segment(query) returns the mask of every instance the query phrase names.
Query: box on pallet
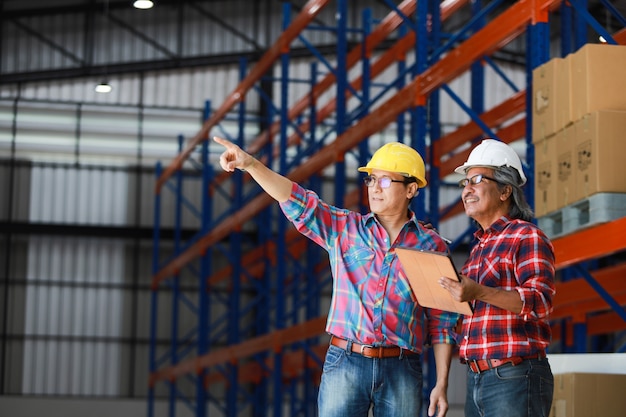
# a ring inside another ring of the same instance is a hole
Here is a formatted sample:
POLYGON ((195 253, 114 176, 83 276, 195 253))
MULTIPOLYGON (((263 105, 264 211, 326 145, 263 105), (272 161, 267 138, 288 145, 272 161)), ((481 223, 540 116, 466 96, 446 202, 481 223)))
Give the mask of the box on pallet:
POLYGON ((626 77, 624 73, 626 66, 626 46, 620 45, 598 44, 586 44, 573 54, 568 55, 565 59, 569 64, 570 68, 571 92, 571 121, 575 122, 587 114, 600 110, 612 109, 617 110, 626 110, 626 77))
POLYGON ((554 374, 554 394, 550 417, 623 417, 626 409, 626 397, 623 390, 626 385, 626 375, 612 374, 580 373, 554 374))
POLYGON ((576 182, 574 165, 575 161, 575 125, 571 125, 556 133, 551 139, 556 143, 554 144, 556 159, 556 183, 555 190, 556 210, 576 201, 576 182))
POLYGON ((533 70, 532 87, 532 141, 536 142, 552 135, 570 123, 572 119, 571 112, 571 101, 570 97, 571 91, 569 74, 570 68, 569 64, 563 58, 554 58, 533 70))
POLYGON ((534 211, 536 217, 540 217, 552 211, 557 209, 556 176, 556 142, 553 135, 539 141, 534 144, 535 154, 535 173, 534 177, 535 183, 535 204, 534 211))
POLYGON ((616 193, 626 193, 626 161, 624 157, 626 153, 626 142, 623 137, 626 130, 626 111, 606 111, 599 111, 586 115, 574 124, 574 144, 576 155, 576 162, 574 166, 574 174, 576 186, 573 197, 576 201, 594 194, 603 192, 616 193))

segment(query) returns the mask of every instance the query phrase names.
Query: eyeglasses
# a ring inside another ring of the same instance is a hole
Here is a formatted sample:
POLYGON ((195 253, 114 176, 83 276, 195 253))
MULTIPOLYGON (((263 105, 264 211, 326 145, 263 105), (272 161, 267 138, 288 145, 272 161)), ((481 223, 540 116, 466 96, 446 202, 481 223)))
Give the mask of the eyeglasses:
POLYGON ((378 181, 378 185, 382 188, 385 189, 390 187, 392 183, 396 182, 399 183, 407 183, 407 180, 394 180, 388 177, 383 177, 377 178, 373 176, 367 176, 363 178, 364 184, 368 187, 373 187, 378 181))
POLYGON ((501 183, 499 181, 495 179, 481 174, 476 174, 478 175, 475 175, 470 178, 465 178, 459 181, 458 184, 459 187, 462 188, 466 187, 469 184, 476 185, 482 182, 483 179, 487 179, 493 181, 497 183, 501 183))

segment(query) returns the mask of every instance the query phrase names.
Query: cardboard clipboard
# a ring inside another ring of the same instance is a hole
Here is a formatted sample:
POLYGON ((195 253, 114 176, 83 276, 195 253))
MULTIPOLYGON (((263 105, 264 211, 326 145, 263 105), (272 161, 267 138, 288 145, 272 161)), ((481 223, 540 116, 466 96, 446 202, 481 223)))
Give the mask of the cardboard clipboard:
POLYGON ((450 293, 439 285, 438 281, 440 277, 445 276, 453 279, 455 278, 460 281, 459 275, 449 254, 441 252, 421 250, 413 248, 396 248, 395 251, 397 255, 410 284, 412 290, 420 304, 425 307, 434 308, 447 311, 456 312, 466 315, 472 315, 473 311, 469 302, 458 302, 454 300, 450 293))

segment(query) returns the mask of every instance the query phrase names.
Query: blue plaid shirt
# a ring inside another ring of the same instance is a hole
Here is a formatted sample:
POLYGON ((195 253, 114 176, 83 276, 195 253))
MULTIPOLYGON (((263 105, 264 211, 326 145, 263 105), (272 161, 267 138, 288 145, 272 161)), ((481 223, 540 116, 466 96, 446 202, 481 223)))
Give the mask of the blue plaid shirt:
POLYGON ((332 335, 363 344, 378 346, 392 345, 421 353, 425 335, 429 344, 455 343, 454 327, 459 318, 459 314, 424 308, 418 304, 394 250, 396 246, 413 247, 427 250, 448 251, 445 243, 437 233, 420 225, 412 212, 395 242, 390 242, 388 234, 372 213, 365 215, 326 204, 313 192, 294 183, 290 199, 280 205, 285 215, 301 233, 328 251, 333 278, 333 294, 325 331, 332 335), (424 313, 427 319, 426 326, 423 320, 424 313))

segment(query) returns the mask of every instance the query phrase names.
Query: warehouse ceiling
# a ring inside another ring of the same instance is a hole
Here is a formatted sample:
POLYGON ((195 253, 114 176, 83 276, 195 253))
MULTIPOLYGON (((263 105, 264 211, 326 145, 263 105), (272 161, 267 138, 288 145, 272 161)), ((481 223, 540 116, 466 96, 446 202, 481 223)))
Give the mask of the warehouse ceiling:
MULTIPOLYGON (((0 29, 2 45, 0 59, 0 84, 138 72, 236 63, 243 57, 255 62, 279 35, 278 29, 269 24, 271 18, 280 14, 281 0, 156 0, 153 12, 138 11, 132 8, 130 0, 0 0, 0 29), (102 53, 102 44, 124 44, 127 50, 102 53), (208 44, 193 47, 180 39, 191 39, 195 35, 208 44), (216 36, 215 27, 219 32, 219 45, 209 45, 210 40, 216 36), (245 15, 252 16, 250 25, 240 24, 245 15), (240 13, 241 7, 246 7, 246 13, 240 13), (37 58, 37 53, 46 58, 37 58)), ((610 34, 625 26, 608 11, 607 4, 626 17, 626 1, 588 0, 588 11, 610 34)), ((523 64, 525 59, 524 40, 520 40, 497 52, 497 58, 523 64)), ((465 7, 446 23, 443 31, 452 32, 469 20, 469 8, 465 7)), ((330 39, 321 37, 315 44, 321 53, 333 54, 336 44, 330 39)), ((389 0, 358 1, 360 6, 366 4, 388 9, 389 0)), ((326 19, 322 14, 318 19, 320 25, 332 26, 333 13, 328 13, 326 19)), ((294 56, 310 54, 304 46, 291 50, 294 56)), ((305 4, 305 0, 290 1, 297 11, 305 4)), ((550 25, 555 39, 561 36, 556 25, 550 25)), ((500 9, 508 7, 513 1, 500 1, 500 9)), ((352 18, 357 22, 360 17, 356 13, 352 18)), ((594 31, 589 36, 597 37, 594 31)))

